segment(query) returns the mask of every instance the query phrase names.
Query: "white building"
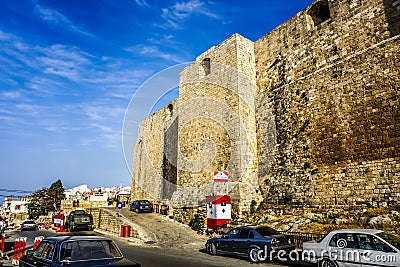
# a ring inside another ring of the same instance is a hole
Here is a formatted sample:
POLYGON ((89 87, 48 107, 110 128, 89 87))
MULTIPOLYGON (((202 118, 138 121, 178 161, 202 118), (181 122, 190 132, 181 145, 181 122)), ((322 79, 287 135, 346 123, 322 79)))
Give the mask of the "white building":
POLYGON ((7 197, 3 199, 3 204, 1 207, 1 217, 5 219, 10 223, 16 220, 23 220, 27 218, 28 214, 28 205, 29 201, 28 197, 21 197, 15 198, 11 197, 7 197))
POLYGON ((91 192, 91 188, 90 190, 87 185, 84 184, 73 188, 71 189, 64 190, 65 199, 68 200, 79 200, 83 199, 85 194, 91 192))

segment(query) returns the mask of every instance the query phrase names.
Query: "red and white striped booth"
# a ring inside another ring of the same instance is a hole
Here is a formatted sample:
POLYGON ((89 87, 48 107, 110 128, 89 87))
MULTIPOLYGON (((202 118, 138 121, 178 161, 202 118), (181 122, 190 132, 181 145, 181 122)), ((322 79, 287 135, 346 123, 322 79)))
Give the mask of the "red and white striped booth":
POLYGON ((226 195, 218 195, 216 196, 206 196, 207 208, 207 228, 212 229, 214 229, 219 226, 223 226, 227 222, 231 221, 231 207, 230 196, 226 195))

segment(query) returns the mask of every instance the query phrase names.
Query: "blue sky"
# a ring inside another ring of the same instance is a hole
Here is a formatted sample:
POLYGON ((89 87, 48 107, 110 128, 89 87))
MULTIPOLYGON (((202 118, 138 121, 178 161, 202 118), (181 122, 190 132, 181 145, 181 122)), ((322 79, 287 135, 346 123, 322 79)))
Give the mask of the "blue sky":
MULTIPOLYGON (((168 1, 132 0, 18 0, 0 0, 0 161, 1 188, 25 190, 35 190, 45 187, 60 178, 66 188, 88 183, 89 187, 131 185, 130 173, 125 163, 121 137, 125 111, 136 90, 153 75, 170 66, 194 60, 196 56, 225 39, 236 32, 254 41, 267 33, 312 3, 312 0, 287 1, 275 0, 253 1, 210 1, 196 0, 168 1)), ((176 95, 164 98, 165 103, 176 95)))

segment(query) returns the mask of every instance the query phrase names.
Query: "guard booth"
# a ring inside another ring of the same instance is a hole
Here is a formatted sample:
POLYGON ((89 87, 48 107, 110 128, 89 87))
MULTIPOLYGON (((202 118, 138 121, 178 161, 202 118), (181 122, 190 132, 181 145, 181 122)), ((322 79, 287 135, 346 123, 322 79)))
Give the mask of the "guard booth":
POLYGON ((55 227, 56 232, 66 232, 66 230, 64 228, 65 215, 61 213, 59 214, 55 214, 53 217, 54 229, 55 227))
POLYGON ((207 229, 216 229, 222 226, 231 220, 231 207, 230 196, 226 195, 218 195, 214 196, 206 196, 207 206, 207 229))
POLYGON ((228 194, 228 172, 214 172, 214 176, 213 195, 209 196, 206 196, 207 210, 207 228, 215 230, 221 227, 228 222, 231 221, 231 200, 228 194), (215 187, 216 183, 225 183, 226 187, 226 194, 216 194, 216 190, 215 187))

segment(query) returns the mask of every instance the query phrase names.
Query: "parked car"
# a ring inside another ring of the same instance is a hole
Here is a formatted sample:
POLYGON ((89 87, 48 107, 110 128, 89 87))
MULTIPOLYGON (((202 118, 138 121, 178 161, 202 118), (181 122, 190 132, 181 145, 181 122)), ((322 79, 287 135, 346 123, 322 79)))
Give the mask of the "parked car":
POLYGON ((65 228, 72 232, 72 231, 81 230, 87 230, 92 231, 94 228, 93 218, 92 214, 88 214, 85 210, 73 210, 75 211, 71 211, 69 215, 65 217, 64 226, 65 228))
POLYGON ((6 221, 2 220, 0 220, 0 230, 2 234, 8 227, 8 225, 6 221))
POLYGON ((38 228, 37 224, 33 221, 31 220, 28 220, 24 221, 21 225, 21 231, 28 230, 37 230, 38 228))
POLYGON ((382 230, 362 229, 344 229, 332 231, 322 239, 317 241, 303 242, 303 257, 305 261, 316 263, 323 267, 358 266, 356 267, 365 266, 400 266, 400 238, 388 232, 382 230))
POLYGON ((152 212, 153 210, 153 206, 150 201, 146 200, 135 200, 130 206, 130 210, 133 211, 138 212, 136 213, 143 212, 152 212))
POLYGON ((295 249, 295 245, 291 243, 287 236, 281 234, 276 230, 267 226, 245 226, 241 227, 235 228, 223 235, 223 236, 207 240, 206 245, 206 250, 210 255, 223 254, 229 254, 247 257, 253 262, 258 262, 266 260, 270 260, 277 256, 279 251, 284 251, 284 254, 288 255, 291 251, 295 249))
POLYGON ((141 267, 139 263, 133 262, 123 257, 122 253, 113 241, 105 237, 89 236, 56 236, 44 238, 35 250, 28 250, 26 255, 21 258, 19 262, 19 267, 35 266, 62 267, 60 266, 79 267, 88 267, 92 266, 101 267, 111 267, 115 266, 134 267, 141 267))

